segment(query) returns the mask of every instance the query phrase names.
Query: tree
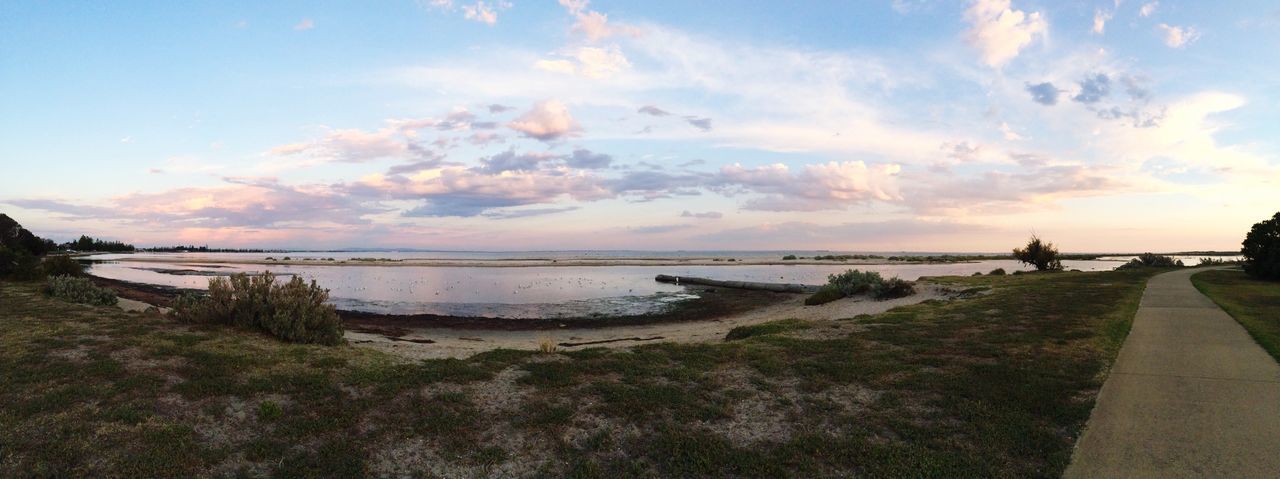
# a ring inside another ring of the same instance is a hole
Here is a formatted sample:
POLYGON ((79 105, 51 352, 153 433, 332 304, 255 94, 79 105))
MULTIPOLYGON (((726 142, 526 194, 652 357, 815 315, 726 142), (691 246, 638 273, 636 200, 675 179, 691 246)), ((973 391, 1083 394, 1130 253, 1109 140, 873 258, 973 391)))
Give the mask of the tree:
POLYGON ((1036 269, 1041 271, 1050 270, 1059 270, 1063 269, 1061 262, 1058 258, 1059 253, 1052 243, 1044 242, 1036 236, 1032 235, 1025 248, 1020 249, 1018 248, 1013 249, 1013 256, 1023 263, 1033 265, 1036 269))
POLYGON ((1243 269, 1249 274, 1256 277, 1266 279, 1280 279, 1280 211, 1270 219, 1260 222, 1254 225, 1242 243, 1242 248, 1241 252, 1244 257, 1243 269))

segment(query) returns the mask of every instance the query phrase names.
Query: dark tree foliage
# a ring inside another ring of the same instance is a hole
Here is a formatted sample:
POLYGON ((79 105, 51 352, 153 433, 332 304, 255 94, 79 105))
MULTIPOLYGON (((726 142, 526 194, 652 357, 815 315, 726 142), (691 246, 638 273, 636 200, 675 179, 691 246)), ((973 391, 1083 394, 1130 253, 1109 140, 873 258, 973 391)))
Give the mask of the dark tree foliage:
POLYGON ((135 246, 117 241, 105 241, 101 239, 96 239, 86 235, 82 235, 78 240, 66 243, 63 246, 67 249, 79 251, 110 252, 120 252, 135 251, 135 246))
POLYGON ((1249 274, 1256 277, 1266 279, 1280 279, 1280 211, 1270 219, 1260 222, 1254 225, 1243 242, 1241 252, 1244 257, 1243 269, 1249 274))
POLYGON ((1017 248, 1013 249, 1013 254, 1014 258, 1026 264, 1033 265, 1036 269, 1041 271, 1052 270, 1062 270, 1063 267, 1059 258, 1059 253, 1052 243, 1045 242, 1033 234, 1025 248, 1017 248))

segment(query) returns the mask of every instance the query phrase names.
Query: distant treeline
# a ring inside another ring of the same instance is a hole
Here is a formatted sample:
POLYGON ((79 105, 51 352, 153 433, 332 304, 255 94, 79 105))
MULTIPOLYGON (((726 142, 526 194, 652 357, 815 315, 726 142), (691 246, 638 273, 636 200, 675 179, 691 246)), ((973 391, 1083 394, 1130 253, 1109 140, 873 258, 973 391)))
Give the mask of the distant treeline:
POLYGON ((135 251, 135 246, 118 241, 107 241, 91 237, 83 234, 78 240, 73 241, 61 244, 60 248, 64 250, 71 250, 85 252, 130 252, 135 251))
POLYGON ((143 248, 144 251, 153 252, 189 252, 212 253, 255 253, 280 252, 283 250, 246 249, 224 248, 211 248, 206 245, 201 246, 189 245, 178 245, 175 246, 143 248))
MULTIPOLYGON (((966 262, 999 259, 1015 259, 1011 254, 990 254, 988 255, 912 255, 894 256, 872 255, 825 255, 815 256, 811 259, 821 261, 879 260, 907 262, 936 263, 966 262)), ((1058 258, 1072 260, 1094 260, 1104 255, 1092 254, 1060 254, 1058 258)), ((794 255, 785 255, 782 260, 807 259, 804 257, 798 257, 794 255)))

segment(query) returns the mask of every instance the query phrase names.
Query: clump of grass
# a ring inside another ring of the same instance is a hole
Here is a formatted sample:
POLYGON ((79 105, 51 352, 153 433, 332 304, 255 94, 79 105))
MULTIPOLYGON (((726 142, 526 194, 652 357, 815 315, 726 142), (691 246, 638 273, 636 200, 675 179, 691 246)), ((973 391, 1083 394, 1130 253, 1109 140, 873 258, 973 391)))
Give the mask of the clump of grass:
POLYGON ((823 304, 844 298, 844 294, 833 287, 825 286, 809 297, 805 299, 805 304, 810 306, 823 304))
POLYGON ((810 327, 810 324, 796 319, 786 319, 766 322, 758 324, 735 327, 728 332, 725 337, 725 341, 730 341, 739 340, 751 337, 781 333, 790 331, 806 329, 810 327))
POLYGON ((1143 253, 1126 263, 1116 268, 1119 269, 1126 269, 1150 267, 1165 268, 1184 266, 1181 260, 1176 260, 1169 256, 1159 255, 1152 253, 1143 253))
POLYGON ((1006 271, 1002 268, 996 268, 988 273, 988 275, 992 275, 994 276, 1001 275, 1005 275, 1006 271))
POLYGON ((295 276, 285 284, 276 284, 274 275, 269 272, 253 277, 240 273, 229 278, 210 278, 208 296, 185 295, 176 300, 171 315, 179 321, 226 324, 262 330, 287 342, 335 345, 343 343, 343 330, 341 319, 332 305, 327 304, 328 290, 321 288, 313 281, 309 284, 295 276))
POLYGON ((53 297, 76 303, 107 306, 112 306, 118 304, 118 299, 112 290, 97 287, 89 279, 63 275, 48 278, 46 293, 53 297))
POLYGON ((1239 261, 1229 261, 1221 258, 1205 257, 1201 257, 1198 261, 1198 266, 1211 266, 1218 265, 1235 264, 1239 261))
POLYGON ((281 406, 277 403, 271 400, 267 400, 260 403, 257 412, 258 419, 264 421, 269 421, 277 419, 282 416, 283 412, 281 406))

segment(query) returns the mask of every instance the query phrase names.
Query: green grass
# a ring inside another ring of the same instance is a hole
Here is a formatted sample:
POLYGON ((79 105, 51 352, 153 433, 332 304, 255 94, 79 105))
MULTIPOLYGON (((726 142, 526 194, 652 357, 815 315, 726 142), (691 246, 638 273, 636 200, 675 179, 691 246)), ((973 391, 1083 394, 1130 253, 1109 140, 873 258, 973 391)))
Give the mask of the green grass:
POLYGON ((738 340, 690 344, 660 343, 625 349, 596 348, 549 354, 501 349, 462 360, 407 361, 368 349, 285 344, 260 334, 210 326, 176 324, 157 316, 67 303, 42 296, 36 284, 0 283, 0 391, 0 476, 182 477, 220 475, 299 477, 424 474, 433 469, 465 476, 640 477, 968 476, 1057 477, 1063 470, 1098 389, 1130 326, 1148 271, 939 278, 958 290, 975 290, 967 299, 929 302, 841 321, 778 321, 735 329, 738 340))
POLYGON ((1239 270, 1211 270, 1192 275, 1192 283, 1203 293, 1210 298, 1240 323, 1259 344, 1280 362, 1280 282, 1255 279, 1239 270))

